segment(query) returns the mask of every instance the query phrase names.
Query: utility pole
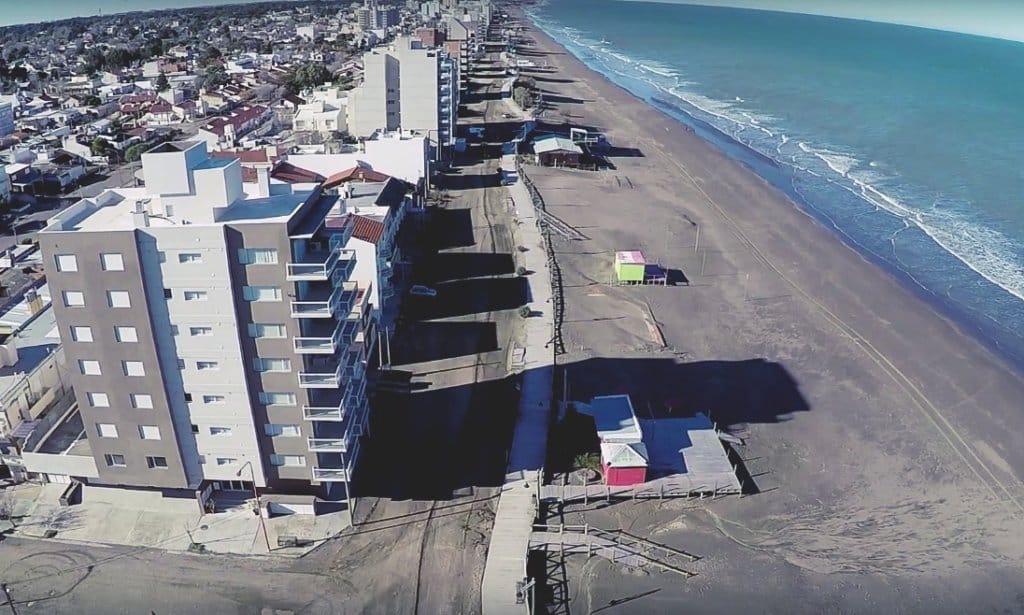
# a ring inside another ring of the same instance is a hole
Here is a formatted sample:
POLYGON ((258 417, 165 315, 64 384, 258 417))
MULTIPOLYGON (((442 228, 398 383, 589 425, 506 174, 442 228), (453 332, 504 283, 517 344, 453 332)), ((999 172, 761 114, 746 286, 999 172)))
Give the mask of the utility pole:
POLYGON ((14 601, 11 596, 6 583, 0 583, 0 590, 4 595, 7 604, 12 614, 13 615, 18 615, 17 609, 16 609, 14 601))

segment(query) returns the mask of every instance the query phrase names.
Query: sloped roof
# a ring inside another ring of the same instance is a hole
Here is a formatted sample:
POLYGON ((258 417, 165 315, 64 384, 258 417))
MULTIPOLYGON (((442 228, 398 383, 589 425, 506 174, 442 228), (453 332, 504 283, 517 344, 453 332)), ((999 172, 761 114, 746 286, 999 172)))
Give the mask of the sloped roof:
POLYGON ((600 445, 602 461, 606 464, 611 467, 619 468, 624 467, 647 467, 649 457, 645 444, 641 442, 635 443, 603 443, 600 445))
POLYGON ((332 174, 324 183, 323 187, 325 190, 333 188, 350 181, 379 182, 384 182, 391 178, 389 175, 376 171, 364 165, 358 165, 351 168, 332 174))
POLYGON ((271 177, 286 183, 321 183, 325 178, 319 174, 296 166, 287 162, 281 162, 271 171, 271 177))
POLYGON ((544 138, 540 138, 535 140, 533 145, 534 153, 538 154, 559 151, 566 151, 579 154, 582 153, 581 148, 571 140, 566 138, 552 135, 544 138))
POLYGON ((385 226, 383 222, 379 220, 358 214, 350 214, 352 219, 353 227, 352 237, 377 245, 380 241, 385 231, 385 226))

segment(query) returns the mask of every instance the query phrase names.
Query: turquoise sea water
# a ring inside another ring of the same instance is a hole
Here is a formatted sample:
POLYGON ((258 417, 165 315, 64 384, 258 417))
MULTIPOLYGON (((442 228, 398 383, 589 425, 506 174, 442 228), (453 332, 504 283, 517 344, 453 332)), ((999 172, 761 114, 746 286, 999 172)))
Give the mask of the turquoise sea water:
POLYGON ((1024 112, 1024 44, 918 28, 772 12, 610 0, 551 0, 528 9, 535 23, 591 67, 661 109, 696 128, 791 195, 850 244, 898 276, 1019 365, 1024 365, 1024 112), (767 164, 750 149, 779 163, 767 164))

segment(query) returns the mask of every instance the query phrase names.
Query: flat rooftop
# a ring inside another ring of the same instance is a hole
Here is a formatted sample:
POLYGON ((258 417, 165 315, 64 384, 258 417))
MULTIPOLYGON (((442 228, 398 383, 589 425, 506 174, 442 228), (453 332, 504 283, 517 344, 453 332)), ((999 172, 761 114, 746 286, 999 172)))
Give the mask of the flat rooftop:
MULTIPOLYGON (((18 361, 13 365, 0 368, 0 395, 4 394, 20 382, 49 358, 61 344, 55 316, 53 309, 48 305, 31 319, 31 321, 22 324, 22 328, 15 333, 18 356, 18 361)), ((11 311, 27 309, 23 301, 1 318, 13 318, 11 311)))
MULTIPOLYGON (((109 190, 94 199, 85 199, 78 204, 90 203, 75 214, 68 213, 63 231, 105 231, 132 230, 138 227, 133 214, 138 202, 146 203, 149 210, 156 212, 163 211, 161 197, 148 194, 145 188, 122 188, 109 190)), ((189 222, 189 226, 204 226, 261 222, 286 222, 301 206, 309 196, 310 192, 297 193, 240 199, 221 211, 213 223, 189 222)), ((184 226, 178 216, 151 215, 148 219, 149 228, 184 226)))
POLYGON ((629 395, 598 396, 593 398, 588 406, 583 404, 576 406, 579 412, 593 417, 598 434, 602 441, 619 442, 631 441, 640 442, 642 438, 642 434, 634 414, 629 395))
POLYGON ((40 443, 33 452, 39 453, 61 455, 87 456, 91 457, 91 451, 82 419, 77 407, 73 407, 40 443))

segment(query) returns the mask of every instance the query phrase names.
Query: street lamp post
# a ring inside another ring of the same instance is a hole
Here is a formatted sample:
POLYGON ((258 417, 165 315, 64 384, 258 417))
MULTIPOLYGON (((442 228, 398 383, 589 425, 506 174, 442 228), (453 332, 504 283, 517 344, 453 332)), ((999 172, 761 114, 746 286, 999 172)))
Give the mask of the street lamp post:
POLYGON ((267 549, 269 554, 271 551, 271 547, 267 530, 264 519, 259 495, 255 483, 254 471, 251 460, 245 462, 240 470, 236 473, 236 477, 241 477, 243 470, 248 466, 254 495, 256 502, 257 512, 260 522, 260 526, 264 536, 267 549))

